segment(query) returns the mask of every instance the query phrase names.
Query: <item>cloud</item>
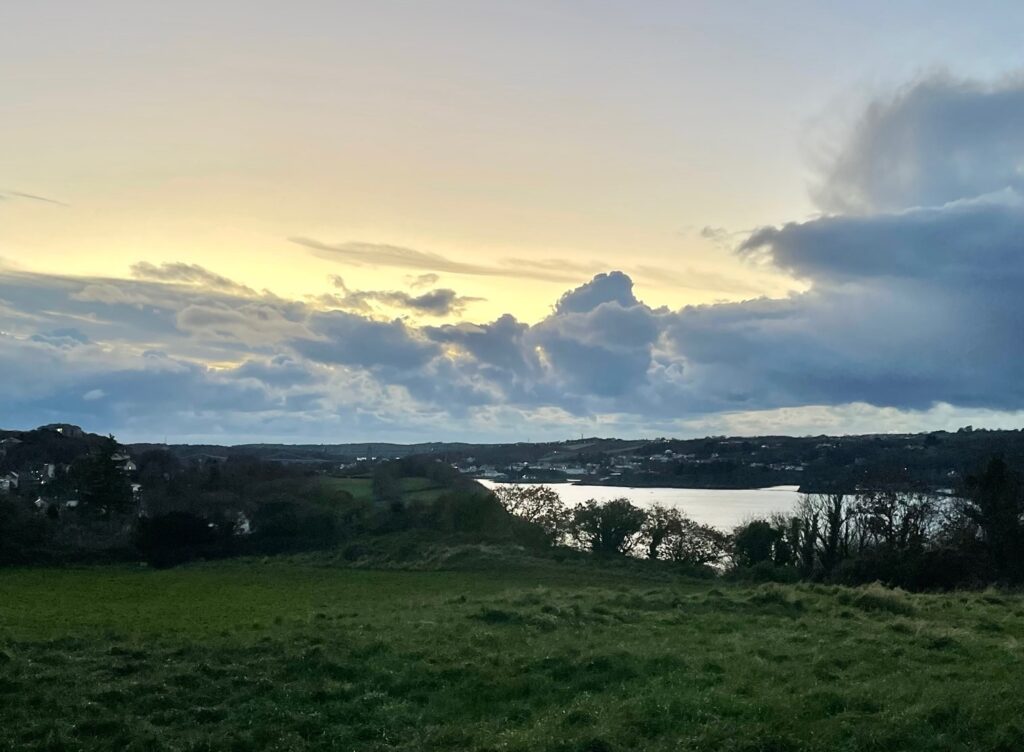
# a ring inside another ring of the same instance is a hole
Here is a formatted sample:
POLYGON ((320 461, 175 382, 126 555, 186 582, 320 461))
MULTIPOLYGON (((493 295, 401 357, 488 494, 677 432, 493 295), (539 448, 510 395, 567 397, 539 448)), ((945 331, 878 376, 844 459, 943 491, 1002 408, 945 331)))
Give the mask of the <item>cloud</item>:
POLYGON ((602 303, 613 302, 625 307, 636 305, 638 301, 633 294, 633 282, 628 276, 618 271, 598 274, 590 281, 562 295, 555 307, 555 311, 560 314, 591 311, 602 303))
POLYGON ((458 295, 454 290, 445 288, 432 290, 418 295, 413 295, 403 291, 362 291, 350 290, 340 275, 331 275, 331 279, 335 287, 342 290, 342 294, 331 294, 318 296, 314 298, 319 304, 329 308, 337 308, 364 313, 375 313, 374 304, 388 308, 407 311, 412 313, 437 317, 444 317, 462 313, 469 304, 483 300, 482 298, 458 295))
POLYGON ((762 294, 762 289, 741 280, 722 274, 688 267, 682 270, 674 270, 648 265, 637 265, 631 269, 638 277, 644 278, 650 284, 679 289, 697 290, 702 292, 713 291, 733 295, 756 296, 762 294))
POLYGON ((87 336, 75 328, 64 328, 33 334, 29 339, 32 341, 47 344, 55 347, 70 348, 81 346, 90 342, 87 336))
POLYGON ((406 278, 409 284, 412 289, 420 289, 426 287, 432 287, 440 280, 440 276, 432 273, 419 274, 421 275, 407 276, 406 278))
POLYGON ((153 303, 152 298, 136 290, 128 288, 116 283, 109 283, 99 282, 84 285, 81 289, 71 295, 71 299, 87 303, 103 303, 113 305, 124 305, 141 306, 153 303))
POLYGON ((199 265, 179 262, 165 263, 158 266, 147 262, 139 262, 131 266, 131 271, 134 277, 154 281, 192 285, 220 290, 240 295, 256 296, 256 292, 251 288, 236 282, 228 278, 210 271, 199 265))
MULTIPOLYGON (((440 255, 392 245, 352 242, 333 245, 306 238, 290 238, 291 242, 304 246, 321 258, 360 265, 414 269, 425 269, 464 275, 512 278, 562 283, 571 283, 591 278, 609 266, 598 261, 578 262, 562 259, 534 259, 512 258, 501 259, 494 265, 484 265, 459 262, 440 255)), ((712 290, 728 294, 758 295, 762 290, 745 282, 727 276, 690 267, 681 270, 643 264, 632 267, 632 273, 651 283, 704 291, 712 290)), ((433 284, 440 278, 438 274, 432 272, 414 276, 410 285, 415 289, 433 284)), ((743 233, 731 233, 737 238, 743 233)))
POLYGON ((443 288, 412 296, 403 292, 377 293, 377 299, 393 307, 407 309, 435 316, 446 316, 462 312, 469 303, 484 300, 478 297, 460 296, 454 290, 443 288))
POLYGON ((67 207, 71 205, 61 201, 43 196, 19 191, 7 190, 9 191, 0 191, 0 200, 11 199, 22 199, 46 203, 63 207, 67 207))
POLYGON ((292 242, 310 249, 317 256, 330 260, 369 266, 427 270, 431 272, 442 272, 466 275, 531 279, 550 282, 572 282, 579 278, 565 270, 574 268, 574 264, 563 265, 557 262, 534 262, 529 265, 508 263, 508 265, 484 265, 455 261, 439 254, 391 245, 356 242, 329 244, 306 238, 289 238, 292 242))
POLYGON ((944 206, 908 210, 896 213, 827 217, 804 223, 791 223, 779 228, 762 228, 751 235, 740 247, 740 253, 751 254, 766 251, 771 261, 793 275, 814 279, 818 284, 894 277, 952 285, 1018 283, 1024 271, 1024 255, 1020 241, 1024 227, 1024 200, 1013 191, 1008 190, 999 194, 948 203, 944 206))
POLYGON ((312 336, 292 340, 290 344, 297 352, 315 361, 323 363, 356 366, 367 368, 386 367, 400 369, 409 369, 423 366, 439 352, 438 348, 400 320, 385 322, 371 320, 351 313, 333 311, 312 314, 307 322, 312 336))
POLYGON ((245 303, 223 302, 208 304, 190 304, 176 313, 176 323, 179 330, 197 338, 233 343, 239 343, 254 347, 272 347, 283 338, 301 336, 307 333, 302 309, 290 311, 272 303, 254 301, 245 303))
POLYGON ((1003 425, 1024 413, 1024 353, 1020 334, 1024 329, 1024 191, 1014 175, 1024 149, 1015 139, 1017 84, 984 85, 929 78, 871 106, 826 176, 834 212, 808 220, 755 229, 737 252, 806 282, 803 293, 671 310, 640 301, 625 271, 598 272, 579 285, 578 269, 552 260, 505 270, 504 262, 481 267, 395 246, 305 244, 320 253, 343 261, 424 270, 422 284, 436 285, 436 273, 573 276, 545 319, 529 325, 506 313, 489 322, 452 321, 429 325, 408 314, 451 315, 470 300, 448 289, 357 291, 336 277, 333 294, 295 301, 257 292, 200 267, 178 264, 136 266, 137 279, 78 278, 0 270, 0 365, 5 389, 0 424, 77 420, 97 429, 155 435, 232 437, 431 438, 510 440, 564 435, 571 430, 610 434, 874 430, 949 427, 961 418, 976 425, 1003 425), (969 112, 977 112, 979 128, 969 128, 969 112))
POLYGON ((842 213, 866 213, 932 206, 1012 188, 1020 192, 1024 187, 1024 78, 1019 77, 990 84, 944 76, 932 76, 915 81, 889 96, 877 98, 866 109, 848 137, 826 161, 813 195, 824 210, 842 213))

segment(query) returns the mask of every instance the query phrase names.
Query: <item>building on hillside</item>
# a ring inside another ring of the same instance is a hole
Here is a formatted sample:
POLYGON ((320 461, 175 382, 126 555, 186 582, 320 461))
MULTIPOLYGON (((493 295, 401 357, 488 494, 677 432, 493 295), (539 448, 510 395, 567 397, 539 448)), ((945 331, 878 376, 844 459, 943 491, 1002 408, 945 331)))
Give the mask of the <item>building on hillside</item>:
POLYGON ((116 452, 111 455, 111 461, 118 465, 119 469, 123 472, 127 473, 136 472, 137 467, 127 452, 116 452))
POLYGON ((0 493, 8 493, 19 488, 20 477, 18 473, 12 471, 0 477, 0 493))
POLYGON ((53 431, 65 437, 72 438, 80 438, 84 437, 85 433, 83 429, 76 425, 55 423, 56 424, 48 424, 40 427, 40 430, 48 430, 53 431))
POLYGON ((9 449, 12 449, 24 442, 22 440, 15 437, 9 437, 4 439, 0 440, 0 458, 6 457, 9 449))

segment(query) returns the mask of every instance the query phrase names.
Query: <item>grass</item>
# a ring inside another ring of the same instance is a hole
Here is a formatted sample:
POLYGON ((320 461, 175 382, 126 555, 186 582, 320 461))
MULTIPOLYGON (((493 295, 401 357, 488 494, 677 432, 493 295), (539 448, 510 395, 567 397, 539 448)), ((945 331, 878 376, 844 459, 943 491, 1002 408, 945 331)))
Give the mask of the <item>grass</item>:
POLYGON ((162 572, 126 567, 0 571, 0 750, 579 750, 720 750, 773 752, 791 750, 1021 750, 1024 723, 1018 712, 1024 685, 1024 598, 1000 593, 914 595, 877 588, 721 584, 548 564, 472 572, 347 570, 311 558, 205 563, 162 572))
MULTIPOLYGON (((340 490, 350 493, 354 499, 360 501, 373 501, 373 482, 371 477, 320 477, 316 479, 320 491, 327 492, 340 490)), ((407 501, 434 501, 446 488, 426 478, 415 477, 399 479, 403 499, 407 501)))

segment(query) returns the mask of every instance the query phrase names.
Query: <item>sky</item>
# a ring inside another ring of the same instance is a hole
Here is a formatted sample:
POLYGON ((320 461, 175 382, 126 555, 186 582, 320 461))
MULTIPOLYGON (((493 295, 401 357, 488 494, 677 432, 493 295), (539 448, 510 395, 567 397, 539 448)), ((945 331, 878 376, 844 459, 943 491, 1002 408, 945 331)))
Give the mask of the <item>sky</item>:
POLYGON ((516 2, 155 2, 37 2, 0 5, 0 427, 21 428, 63 420, 128 440, 208 442, 523 441, 598 435, 628 437, 889 432, 1022 425, 1023 304, 1016 299, 1024 269, 1024 56, 1018 44, 1024 6, 1009 2, 516 2))

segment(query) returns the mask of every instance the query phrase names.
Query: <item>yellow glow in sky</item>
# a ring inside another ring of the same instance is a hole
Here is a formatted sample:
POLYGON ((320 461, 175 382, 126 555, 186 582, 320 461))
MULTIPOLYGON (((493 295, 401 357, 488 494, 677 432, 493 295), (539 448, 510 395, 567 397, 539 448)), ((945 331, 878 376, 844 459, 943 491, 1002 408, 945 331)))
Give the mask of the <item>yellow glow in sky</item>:
POLYGON ((703 227, 741 231, 809 211, 800 175, 792 169, 796 128, 792 121, 762 122, 754 132, 722 95, 735 83, 731 66, 712 74, 696 52, 666 35, 628 26, 591 29, 588 37, 553 33, 551 25, 579 22, 573 10, 505 7, 482 16, 463 3, 441 3, 430 13, 389 5, 311 4, 305 16, 265 8, 240 18, 220 8, 201 14, 112 2, 88 10, 65 7, 46 21, 6 9, 0 40, 19 63, 5 81, 0 128, 0 193, 31 193, 66 205, 12 196, 0 204, 0 256, 26 269, 70 274, 124 276, 136 261, 196 263, 255 288, 294 298, 327 292, 336 273, 354 290, 407 289, 415 269, 328 261, 287 240, 298 235, 325 243, 388 244, 441 255, 456 262, 517 267, 523 262, 567 270, 549 280, 440 272, 439 285, 479 299, 464 314, 476 320, 509 312, 531 321, 544 315, 557 296, 600 271, 623 269, 635 279, 638 295, 651 304, 672 306, 784 294, 793 283, 731 257, 728 237, 702 238, 703 227), (618 43, 623 55, 610 60, 605 43, 618 43))

